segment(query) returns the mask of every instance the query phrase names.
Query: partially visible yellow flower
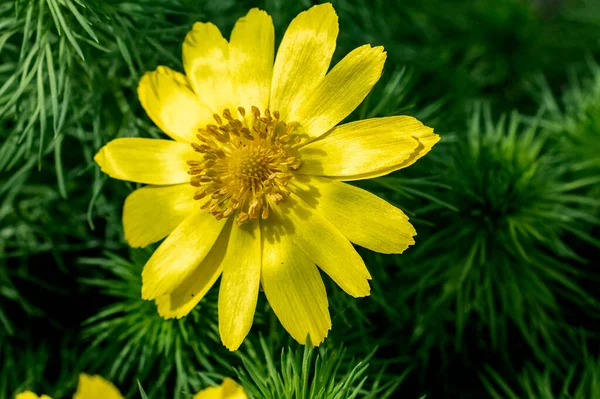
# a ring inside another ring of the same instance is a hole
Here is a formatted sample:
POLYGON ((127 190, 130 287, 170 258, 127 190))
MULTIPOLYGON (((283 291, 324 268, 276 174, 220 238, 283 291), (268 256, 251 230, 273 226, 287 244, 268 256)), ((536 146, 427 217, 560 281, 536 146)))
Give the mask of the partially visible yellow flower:
POLYGON ((220 386, 207 388, 199 392, 195 395, 193 399, 248 399, 242 387, 233 380, 229 378, 225 378, 220 386))
POLYGON ((77 390, 72 399, 124 399, 118 389, 110 382, 97 375, 92 376, 82 373, 79 377, 79 381, 77 390))
POLYGON ((183 42, 183 63, 186 75, 161 66, 141 78, 138 89, 139 100, 152 121, 175 141, 139 138, 122 138, 111 141, 93 158, 110 177, 147 184, 130 195, 125 202, 123 216, 125 238, 132 247, 143 247, 167 237, 148 261, 142 273, 142 298, 156 301, 159 313, 166 318, 180 318, 189 313, 221 275, 218 304, 220 337, 229 350, 237 350, 251 327, 261 284, 270 305, 284 327, 301 344, 308 335, 315 346, 323 342, 331 326, 326 290, 317 266, 352 297, 369 296, 369 271, 350 242, 381 253, 401 253, 414 242, 415 230, 403 212, 373 194, 342 181, 374 178, 411 165, 430 150, 440 137, 413 117, 403 116, 370 119, 339 125, 363 100, 380 78, 386 56, 382 47, 361 46, 351 52, 329 71, 338 33, 338 17, 329 2, 302 12, 290 23, 274 58, 274 29, 270 15, 255 8, 237 22, 228 42, 212 23, 196 23, 183 42))
POLYGON ((49 396, 45 395, 43 395, 39 396, 34 393, 30 391, 25 391, 25 392, 17 394, 15 398, 16 399, 51 399, 49 396))
MULTIPOLYGON (((99 376, 96 375, 92 376, 82 373, 79 376, 79 380, 77 390, 72 399, 124 399, 117 388, 113 384, 99 376)), ((30 391, 26 391, 26 392, 18 394, 15 399, 51 399, 48 395, 43 395, 38 398, 38 396, 30 391)))

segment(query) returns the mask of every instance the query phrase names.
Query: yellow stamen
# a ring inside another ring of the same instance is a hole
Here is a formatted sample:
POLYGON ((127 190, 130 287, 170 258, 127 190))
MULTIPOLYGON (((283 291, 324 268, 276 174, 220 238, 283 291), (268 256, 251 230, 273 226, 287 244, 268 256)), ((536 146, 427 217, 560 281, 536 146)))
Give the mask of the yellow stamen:
POLYGON ((269 209, 283 201, 290 193, 287 187, 289 181, 293 176, 292 171, 300 168, 300 161, 290 153, 300 139, 294 134, 295 126, 280 120, 280 114, 276 111, 271 113, 267 108, 262 116, 257 107, 252 106, 250 116, 242 106, 237 109, 241 119, 236 119, 228 108, 221 115, 212 115, 218 125, 209 124, 203 129, 199 129, 198 143, 191 143, 194 150, 203 154, 204 161, 188 161, 191 186, 199 187, 193 198, 197 200, 209 198, 200 208, 206 209, 218 219, 229 217, 237 210, 236 222, 240 224, 250 219, 269 218, 269 209))

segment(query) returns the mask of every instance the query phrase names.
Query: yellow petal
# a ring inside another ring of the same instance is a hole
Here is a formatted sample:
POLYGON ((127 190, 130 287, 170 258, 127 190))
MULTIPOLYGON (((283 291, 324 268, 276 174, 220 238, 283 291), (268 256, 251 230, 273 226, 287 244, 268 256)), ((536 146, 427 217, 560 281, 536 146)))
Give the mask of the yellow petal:
POLYGON ((192 90, 185 75, 160 65, 155 71, 147 72, 141 79, 138 86, 138 96, 143 107, 154 123, 163 131, 177 141, 188 142, 195 141, 198 128, 203 127, 208 123, 213 123, 212 113, 208 107, 201 102, 192 90))
POLYGON ((325 77, 336 46, 336 41, 338 33, 338 18, 331 4, 327 3, 315 6, 295 17, 287 29, 278 50, 274 66, 270 102, 270 111, 279 111, 283 120, 291 122, 290 116, 294 115, 295 109, 325 77))
POLYGON ((273 310, 286 330, 301 344, 305 344, 307 335, 309 335, 312 345, 319 345, 327 335, 331 325, 327 296, 322 279, 316 266, 293 242, 290 237, 283 234, 277 234, 269 223, 263 223, 262 234, 262 263, 261 282, 267 299, 273 310))
POLYGON ((217 280, 222 271, 222 265, 229 238, 229 234, 230 226, 225 226, 223 230, 212 248, 196 269, 178 286, 169 294, 160 297, 156 299, 156 304, 158 309, 158 313, 165 319, 176 318, 181 318, 185 316, 195 307, 217 280))
POLYGON ((183 220, 197 209, 201 205, 193 197, 197 189, 189 184, 181 184, 169 186, 146 186, 136 190, 126 198, 123 211, 123 223, 125 238, 131 247, 144 247, 162 239, 174 230, 183 220))
POLYGON ((224 108, 229 108, 233 111, 237 106, 234 102, 232 96, 233 89, 229 69, 229 52, 228 43, 219 30, 214 24, 197 22, 186 36, 183 45, 183 63, 186 74, 194 91, 205 104, 215 113, 221 114, 224 108))
POLYGON ((76 393, 74 394, 73 399, 124 399, 117 388, 113 384, 97 375, 91 376, 83 373, 79 375, 79 381, 76 393))
POLYGON ((352 242, 374 251, 382 253, 401 253, 410 245, 414 244, 415 229, 410 223, 408 217, 399 209, 373 194, 354 186, 326 178, 310 176, 296 178, 292 182, 292 190, 319 214, 324 217, 352 242))
POLYGON ((292 194, 279 205, 280 213, 287 234, 291 236, 296 245, 315 263, 326 273, 346 292, 355 297, 369 296, 370 290, 368 281, 371 277, 363 261, 347 238, 326 219, 316 212, 300 198, 292 194))
POLYGON ((405 168, 415 163, 419 159, 428 153, 436 143, 440 140, 440 136, 433 133, 433 129, 424 127, 426 129, 418 129, 413 133, 413 137, 419 141, 419 144, 415 151, 405 160, 401 164, 378 170, 379 171, 365 173, 349 177, 345 177, 341 179, 346 181, 355 180, 369 179, 386 175, 394 171, 405 168))
POLYGON ((367 44, 354 50, 345 57, 329 72, 325 78, 310 94, 288 118, 288 120, 301 122, 304 133, 311 137, 318 137, 325 133, 336 125, 352 112, 363 100, 380 77, 386 57, 383 47, 372 48, 367 44))
POLYGON ((231 235, 223 264, 223 270, 218 301, 218 307, 219 331, 223 344, 231 351, 238 349, 251 327, 255 311, 260 282, 261 258, 261 248, 260 231, 257 221, 240 225, 234 223, 232 228, 231 235))
POLYGON ((218 220, 205 210, 198 209, 184 220, 166 239, 158 248, 146 264, 142 273, 142 299, 154 299, 171 292, 183 282, 185 278, 192 274, 197 267, 209 252, 224 227, 226 220, 218 220))
POLYGON ((415 118, 406 116, 394 116, 396 117, 376 118, 353 122, 339 126, 323 137, 302 147, 299 152, 302 165, 298 172, 302 174, 315 175, 322 175, 342 180, 355 180, 380 176, 405 167, 413 163, 420 157, 427 153, 439 138, 432 129, 424 125, 415 118))
POLYGON ((25 392, 17 394, 15 397, 15 399, 51 399, 49 396, 45 395, 43 395, 39 396, 34 393, 30 391, 25 391, 25 392))
POLYGON ((237 92, 240 100, 237 106, 244 106, 248 111, 253 104, 262 110, 268 108, 274 56, 274 29, 271 17, 265 12, 255 8, 249 11, 247 15, 237 21, 231 35, 229 48, 230 70, 233 87, 237 92))
POLYGON ((248 399, 242 387, 233 380, 229 378, 225 378, 220 386, 207 388, 197 393, 192 399, 248 399))
POLYGON ((111 141, 99 150, 94 159, 103 172, 114 178, 147 184, 166 185, 190 182, 190 175, 186 172, 190 169, 186 162, 190 160, 201 160, 201 154, 195 152, 189 144, 166 140, 139 138, 119 138, 111 141))

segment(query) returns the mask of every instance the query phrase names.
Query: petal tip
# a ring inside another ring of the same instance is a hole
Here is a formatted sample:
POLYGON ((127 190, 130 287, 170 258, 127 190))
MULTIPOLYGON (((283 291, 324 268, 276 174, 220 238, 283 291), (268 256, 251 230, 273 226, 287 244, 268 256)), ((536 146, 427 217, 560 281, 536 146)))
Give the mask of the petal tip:
POLYGON ((93 158, 97 165, 102 169, 104 164, 105 164, 105 151, 106 145, 101 148, 98 151, 94 157, 95 158, 93 158))
POLYGON ((154 300, 161 296, 161 294, 157 293, 157 289, 156 285, 149 281, 148 273, 144 273, 146 268, 145 267, 142 273, 142 289, 141 291, 142 299, 147 300, 154 300))
POLYGON ((412 237, 416 236, 417 235, 417 231, 416 230, 412 224, 411 222, 410 224, 410 220, 408 217, 406 220, 408 224, 409 228, 409 234, 411 238, 411 242, 412 240, 411 244, 414 244, 414 240, 412 237))
POLYGON ((371 53, 370 55, 372 56, 381 58, 384 62, 387 56, 387 51, 386 51, 384 46, 380 45, 376 46, 373 46, 369 43, 368 43, 356 48, 354 51, 367 51, 371 53))
POLYGON ((165 66, 161 65, 160 65, 153 71, 148 73, 149 76, 149 78, 152 73, 169 75, 171 70, 171 69, 165 66))
POLYGON ((239 343, 225 342, 222 337, 222 340, 223 344, 230 352, 234 352, 238 350, 241 344, 242 343, 239 343))
MULTIPOLYGON (((398 254, 402 254, 403 253, 412 246, 415 245, 416 242, 415 242, 414 238, 411 237, 410 240, 408 240, 405 246, 396 252, 394 253, 398 254)), ((415 234, 416 236, 416 233, 415 234)))
POLYGON ((192 25, 192 29, 189 31, 184 39, 184 46, 187 45, 195 46, 198 42, 197 40, 199 36, 203 37, 208 34, 208 32, 212 31, 211 33, 222 39, 222 35, 219 29, 216 25, 211 22, 196 22, 192 25))
POLYGON ((339 18, 331 2, 320 4, 315 5, 304 11, 299 14, 296 18, 301 17, 306 17, 313 14, 319 14, 320 18, 325 19, 328 17, 333 17, 337 22, 339 18), (329 15, 325 15, 322 13, 331 14, 329 15))
POLYGON ((130 232, 125 228, 124 231, 124 238, 128 245, 132 248, 143 248, 147 246, 148 244, 144 242, 140 241, 137 241, 134 237, 133 239, 133 234, 130 232))
POLYGON ((151 295, 149 294, 149 290, 145 287, 143 285, 141 295, 143 300, 152 300, 156 299, 151 295))
POLYGON ((168 297, 167 296, 163 296, 155 299, 154 300, 157 310, 157 312, 162 319, 168 320, 172 319, 176 317, 176 313, 169 310, 169 306, 170 301, 168 301, 168 297))
POLYGON ((333 5, 331 2, 326 2, 326 3, 315 5, 309 9, 317 9, 322 10, 320 11, 326 10, 329 12, 333 12, 337 17, 337 14, 333 5))
POLYGON ((219 333, 223 344, 228 350, 232 352, 237 351, 243 342, 247 334, 239 334, 239 332, 225 331, 223 330, 221 321, 219 319, 219 333))
POLYGON ((246 15, 246 17, 255 15, 256 14, 258 16, 265 17, 265 16, 271 19, 271 17, 266 11, 261 9, 257 7, 250 9, 246 15))
POLYGON ((351 291, 345 291, 350 295, 355 298, 359 298, 366 297, 370 296, 370 287, 369 280, 371 280, 371 276, 369 275, 368 277, 364 277, 364 280, 362 284, 360 284, 360 287, 357 287, 351 291))
POLYGON ((206 28, 217 27, 211 22, 206 22, 196 21, 192 26, 192 31, 200 31, 206 28))
POLYGON ((187 304, 180 306, 175 303, 178 299, 173 299, 173 294, 167 294, 158 297, 154 300, 156 305, 158 314, 165 320, 170 320, 175 319, 179 320, 187 316, 195 307, 197 303, 187 304))
MULTIPOLYGON (((325 331, 317 335, 315 334, 316 335, 311 334, 310 336, 310 340, 311 344, 312 345, 316 347, 320 346, 324 342, 332 328, 331 322, 329 321, 328 325, 325 331)), ((306 338, 305 341, 301 343, 304 345, 306 344, 306 338)))

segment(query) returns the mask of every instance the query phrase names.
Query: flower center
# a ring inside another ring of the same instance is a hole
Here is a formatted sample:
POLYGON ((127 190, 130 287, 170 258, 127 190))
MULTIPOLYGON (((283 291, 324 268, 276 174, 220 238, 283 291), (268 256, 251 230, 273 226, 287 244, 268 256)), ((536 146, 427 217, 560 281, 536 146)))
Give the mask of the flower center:
POLYGON ((300 139, 294 132, 296 125, 288 124, 280 120, 278 111, 271 114, 267 108, 262 116, 258 108, 252 106, 251 115, 247 115, 243 107, 238 108, 241 119, 235 119, 228 108, 223 111, 222 116, 214 114, 217 125, 209 124, 196 135, 200 143, 191 143, 195 151, 203 154, 203 161, 188 161, 191 186, 199 187, 194 196, 196 200, 207 199, 201 208, 206 209, 218 219, 228 217, 237 211, 237 223, 242 223, 249 219, 266 219, 269 215, 269 209, 278 204, 289 195, 288 182, 293 176, 292 171, 299 168, 301 162, 289 153, 299 144, 300 139))

